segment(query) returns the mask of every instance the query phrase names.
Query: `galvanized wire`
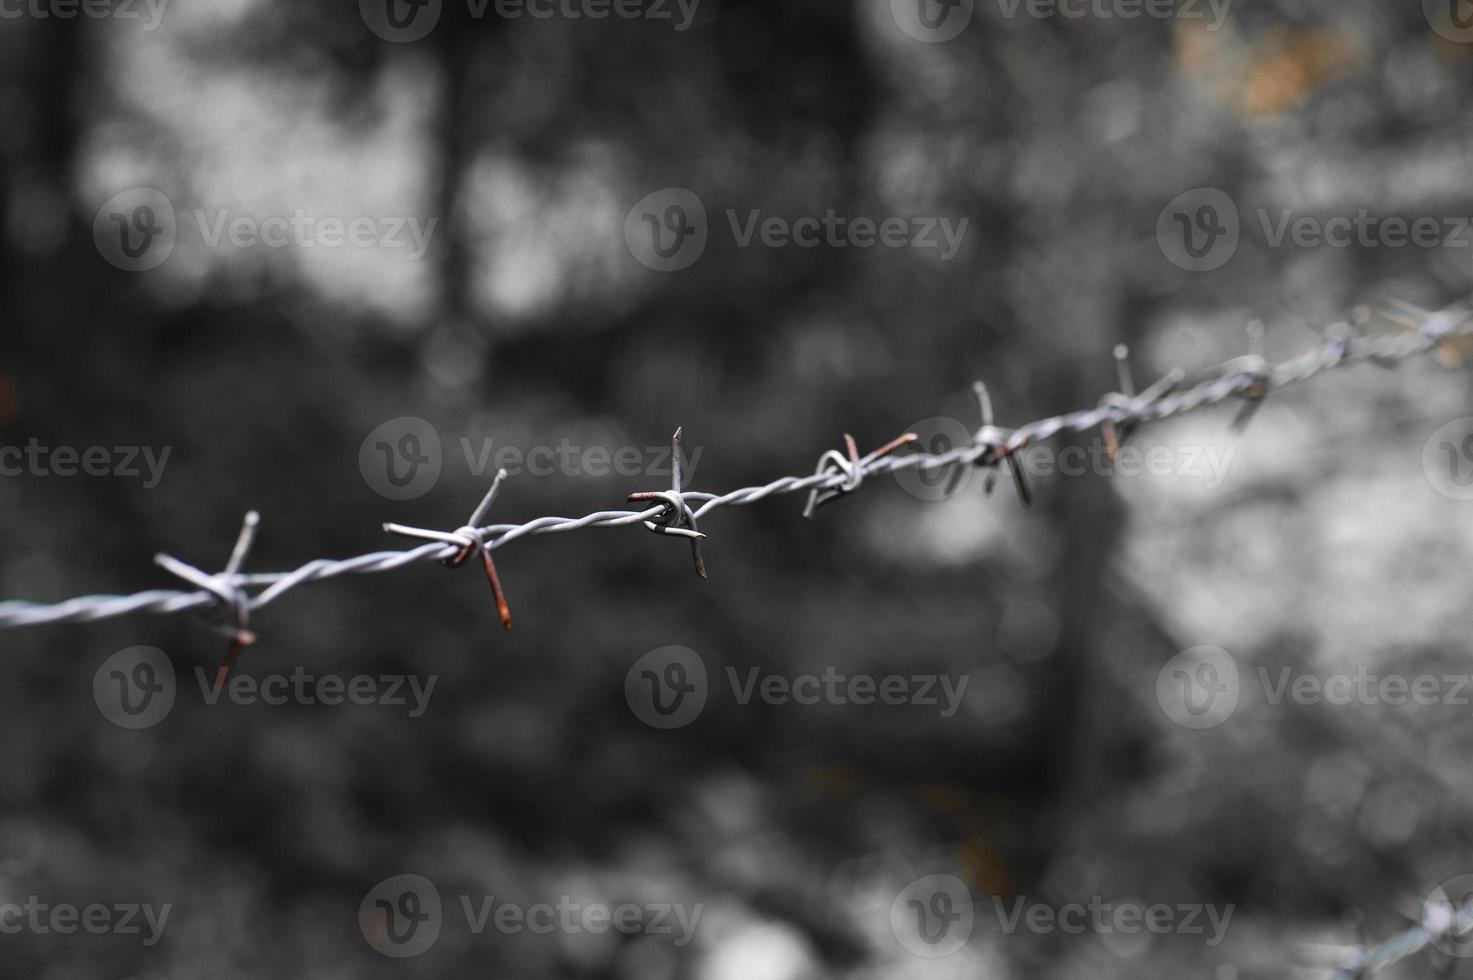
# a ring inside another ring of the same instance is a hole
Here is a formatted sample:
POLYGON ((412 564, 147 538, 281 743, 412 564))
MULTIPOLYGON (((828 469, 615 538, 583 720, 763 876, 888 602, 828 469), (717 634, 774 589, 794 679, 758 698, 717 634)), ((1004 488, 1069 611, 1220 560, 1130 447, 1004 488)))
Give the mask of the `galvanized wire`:
POLYGON ((1344 963, 1335 974, 1335 980, 1366 980, 1381 971, 1424 950, 1441 939, 1452 939, 1456 942, 1466 943, 1473 926, 1473 902, 1454 908, 1444 906, 1437 909, 1436 914, 1427 916, 1424 921, 1400 933, 1381 944, 1358 952, 1344 963))
POLYGON ((244 617, 306 583, 347 575, 388 572, 418 562, 455 560, 474 545, 491 551, 527 536, 643 524, 654 530, 696 538, 694 524, 719 507, 750 505, 771 496, 806 491, 854 491, 869 477, 906 470, 934 471, 975 465, 996 467, 1023 448, 1066 432, 1079 433, 1103 426, 1124 432, 1139 423, 1181 415, 1238 396, 1255 406, 1267 393, 1342 366, 1370 361, 1385 365, 1473 335, 1473 319, 1462 307, 1418 314, 1400 333, 1361 335, 1343 325, 1325 333, 1328 342, 1288 361, 1269 365, 1258 352, 1217 365, 1203 381, 1181 389, 1159 383, 1137 395, 1129 392, 1108 394, 1096 407, 1034 421, 1012 429, 993 426, 986 418, 971 444, 940 453, 875 454, 846 463, 836 452, 826 453, 818 471, 806 476, 783 476, 771 482, 718 494, 675 488, 646 495, 659 501, 643 510, 604 510, 578 517, 544 516, 520 524, 498 523, 439 533, 441 539, 407 550, 373 552, 346 559, 316 559, 285 573, 245 573, 237 570, 242 554, 233 555, 227 571, 212 576, 161 555, 161 564, 197 585, 208 579, 210 587, 192 591, 154 590, 128 595, 87 595, 52 604, 15 600, 0 602, 0 629, 52 623, 93 621, 140 612, 168 614, 195 611, 235 617, 242 630, 244 617))

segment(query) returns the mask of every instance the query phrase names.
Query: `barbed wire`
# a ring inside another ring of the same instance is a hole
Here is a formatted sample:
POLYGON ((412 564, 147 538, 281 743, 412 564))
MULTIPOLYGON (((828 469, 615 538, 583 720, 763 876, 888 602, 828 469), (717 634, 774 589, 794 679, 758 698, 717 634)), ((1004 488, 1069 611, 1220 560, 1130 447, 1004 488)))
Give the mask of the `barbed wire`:
POLYGON ((199 611, 232 640, 224 672, 253 634, 247 629, 249 616, 302 585, 344 575, 389 572, 418 562, 437 561, 458 567, 479 551, 504 625, 510 629, 510 610, 490 553, 525 536, 642 524, 649 531, 688 539, 697 574, 705 578, 698 522, 717 508, 749 505, 775 495, 809 491, 808 517, 825 502, 857 490, 872 476, 908 470, 953 470, 956 481, 969 465, 988 469, 987 490, 1003 464, 1009 468, 1025 503, 1029 501, 1028 487, 1015 455, 1023 448, 1065 433, 1102 428, 1112 460, 1120 443, 1141 423, 1177 416, 1236 397, 1246 401, 1233 425, 1241 427, 1270 392, 1346 365, 1370 362, 1386 366, 1437 347, 1458 360, 1457 342, 1473 336, 1473 310, 1457 304, 1436 312, 1407 307, 1397 316, 1388 315, 1402 330, 1370 336, 1343 322, 1316 330, 1325 342, 1291 360, 1272 365, 1264 358, 1262 324, 1250 325, 1250 353, 1215 366, 1204 381, 1182 388, 1183 371, 1175 370, 1138 394, 1133 390, 1125 347, 1116 347, 1122 390, 1105 395, 1095 407, 1029 422, 1013 429, 996 425, 986 386, 974 385, 982 422, 970 444, 939 453, 897 452, 917 437, 908 433, 864 457, 846 434, 846 452, 825 451, 811 476, 790 476, 720 494, 685 489, 682 484, 679 429, 674 438, 671 490, 630 494, 629 501, 650 503, 642 510, 602 510, 579 517, 544 516, 518 524, 482 524, 506 476, 503 469, 466 524, 451 532, 386 524, 384 530, 428 542, 410 550, 374 552, 344 559, 316 559, 285 573, 248 573, 241 570, 257 530, 259 516, 250 512, 225 569, 213 575, 166 555, 155 556, 159 566, 197 587, 195 591, 151 590, 128 595, 88 595, 50 604, 18 600, 0 601, 0 629, 65 622, 87 622, 142 612, 165 614, 199 611))
MULTIPOLYGON (((1456 906, 1449 903, 1428 903, 1424 908, 1421 921, 1380 944, 1360 950, 1344 960, 1334 975, 1334 980, 1367 980, 1379 972, 1423 951, 1444 939, 1467 945, 1473 925, 1473 901, 1456 906)), ((1465 951, 1449 955, 1467 955, 1465 951)))

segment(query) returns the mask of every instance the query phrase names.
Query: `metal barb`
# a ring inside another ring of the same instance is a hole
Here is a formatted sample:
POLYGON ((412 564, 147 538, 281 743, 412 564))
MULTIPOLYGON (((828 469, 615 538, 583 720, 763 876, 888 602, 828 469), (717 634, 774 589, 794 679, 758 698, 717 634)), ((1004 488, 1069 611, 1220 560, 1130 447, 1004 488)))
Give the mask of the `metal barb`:
MULTIPOLYGON (((974 443, 983 450, 973 464, 988 470, 984 480, 984 493, 991 495, 995 487, 997 468, 1000 462, 1007 465, 1020 498, 1025 507, 1031 507, 1032 498, 1023 469, 1015 456, 1029 441, 1025 438, 1013 445, 1015 432, 997 427, 994 423, 993 405, 986 385, 978 380, 972 387, 977 401, 982 425, 974 436, 974 443)), ((948 492, 953 492, 960 478, 960 472, 953 479, 948 492)))
POLYGON ((670 491, 650 491, 631 494, 626 498, 630 502, 648 502, 659 501, 664 504, 664 511, 654 520, 646 520, 642 522, 647 529, 655 533, 689 538, 695 573, 702 579, 708 578, 699 542, 706 537, 697 530, 695 513, 686 502, 683 495, 681 467, 682 437, 683 428, 677 428, 672 438, 672 485, 670 491))
POLYGON ((890 441, 864 457, 860 457, 855 440, 850 434, 844 433, 847 457, 835 450, 829 450, 822 454, 815 470, 815 476, 830 473, 843 473, 844 481, 836 487, 823 488, 817 487, 811 490, 803 512, 805 518, 812 519, 818 508, 831 501, 856 490, 862 485, 868 465, 919 439, 917 433, 906 433, 890 441))
POLYGON ((216 686, 224 685, 242 649, 255 642, 257 636, 249 629, 250 597, 236 580, 254 542, 260 519, 258 511, 248 511, 245 516, 237 539, 223 571, 215 575, 208 574, 174 557, 161 553, 155 555, 155 563, 171 573, 192 583, 215 597, 217 613, 229 616, 234 623, 216 627, 230 638, 225 658, 216 675, 216 686))
POLYGON ((1466 303, 1457 303, 1440 310, 1427 310, 1404 300, 1393 299, 1388 301, 1400 309, 1400 315, 1382 311, 1382 318, 1407 330, 1417 331, 1437 342, 1437 359, 1443 366, 1451 368, 1460 366, 1466 362, 1467 336, 1454 339, 1443 339, 1444 335, 1450 333, 1473 317, 1473 309, 1466 303))
POLYGON ((1133 375, 1129 363, 1129 347, 1121 342, 1113 348, 1120 388, 1120 392, 1108 393, 1100 399, 1099 408, 1117 411, 1126 417, 1118 421, 1108 415, 1100 422, 1109 460, 1114 463, 1121 447, 1130 437, 1139 424, 1139 414, 1142 408, 1151 404, 1173 391, 1183 381, 1184 373, 1178 368, 1173 369, 1138 395, 1134 389, 1133 375))
POLYGON ((1247 326, 1249 341, 1249 354, 1228 363, 1229 373, 1247 374, 1250 378, 1246 387, 1238 392, 1246 401, 1230 425, 1232 432, 1242 433, 1260 408, 1269 390, 1269 371, 1265 355, 1266 347, 1265 327, 1261 320, 1251 320, 1247 326))
POLYGON ((1365 945, 1343 961, 1335 973, 1335 980, 1363 980, 1416 954, 1428 951, 1435 971, 1446 965, 1437 958, 1442 952, 1435 944, 1440 940, 1451 937, 1460 943, 1466 943, 1469 932, 1473 927, 1473 900, 1457 906, 1427 903, 1415 924, 1377 945, 1365 945))
POLYGON ((494 502, 502 484, 509 476, 503 467, 497 473, 490 488, 476 507, 466 525, 453 532, 445 532, 390 523, 383 524, 384 531, 398 535, 459 546, 461 550, 442 560, 447 567, 462 567, 475 553, 480 552, 484 569, 503 628, 509 631, 513 626, 508 602, 491 555, 492 545, 485 541, 479 526, 494 502))

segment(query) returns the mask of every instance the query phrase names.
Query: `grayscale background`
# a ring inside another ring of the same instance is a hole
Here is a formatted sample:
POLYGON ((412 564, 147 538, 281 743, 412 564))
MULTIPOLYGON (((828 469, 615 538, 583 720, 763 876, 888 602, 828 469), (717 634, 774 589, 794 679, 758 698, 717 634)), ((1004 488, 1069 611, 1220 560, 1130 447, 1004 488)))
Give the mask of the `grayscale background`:
MULTIPOLYGON (((1126 343, 1137 388, 1180 366, 1194 379, 1253 349, 1256 320, 1270 360, 1294 357, 1340 331, 1394 336, 1473 289, 1473 12, 1463 0, 784 0, 367 0, 329 4, 231 0, 0 0, 0 598, 37 600, 187 587, 152 561, 158 551, 219 572, 247 510, 262 514, 251 573, 411 545, 383 522, 454 531, 506 466, 490 523, 622 508, 629 492, 669 489, 670 433, 682 426, 689 487, 714 493, 807 473, 850 432, 864 453, 907 431, 935 452, 965 443, 979 424, 971 383, 987 382, 1002 427, 1085 407, 1119 386, 1112 349, 1126 343)), ((1230 403, 1138 429, 1113 468, 1095 431, 1030 449, 1032 509, 1001 480, 878 477, 804 521, 799 493, 704 517, 706 582, 694 576, 686 542, 629 526, 523 538, 495 552, 516 628, 504 632, 480 567, 414 566, 302 586, 257 612, 228 693, 209 690, 228 640, 197 615, 142 615, 0 632, 0 977, 603 978, 610 980, 1314 978, 1472 894, 1473 403, 1459 345, 1391 367, 1353 366, 1271 395, 1241 434, 1230 403), (130 683, 168 678, 169 699, 127 701, 130 683), (128 906, 170 911, 155 934, 128 906)), ((1473 976, 1467 943, 1446 936, 1380 976, 1473 976)))

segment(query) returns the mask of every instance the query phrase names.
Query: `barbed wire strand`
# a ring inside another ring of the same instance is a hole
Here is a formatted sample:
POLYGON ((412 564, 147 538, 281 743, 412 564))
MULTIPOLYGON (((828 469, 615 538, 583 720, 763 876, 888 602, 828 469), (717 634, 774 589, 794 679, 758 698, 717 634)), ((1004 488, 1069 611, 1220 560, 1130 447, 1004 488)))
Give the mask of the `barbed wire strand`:
POLYGON ((198 591, 151 590, 128 595, 87 595, 51 604, 14 599, 0 602, 0 629, 68 622, 88 622, 142 612, 170 614, 196 610, 230 618, 234 634, 243 634, 246 617, 304 584, 350 574, 384 573, 429 560, 460 564, 481 549, 506 624, 510 620, 489 553, 527 536, 640 524, 657 532, 690 538, 698 574, 704 575, 696 523, 719 507, 752 505, 771 496, 809 491, 815 504, 858 489, 871 476, 908 470, 931 471, 975 465, 995 470, 1006 462, 1026 502, 1028 490, 1013 456, 1023 448, 1066 432, 1079 433, 1103 426, 1112 445, 1141 423, 1182 415, 1236 397, 1244 398, 1248 412, 1273 391, 1351 364, 1370 362, 1385 365, 1438 348, 1454 352, 1456 342, 1473 336, 1473 309, 1457 306, 1400 320, 1405 329, 1394 334, 1364 335, 1343 323, 1321 332, 1328 342, 1283 363, 1269 364, 1259 351, 1217 365, 1205 381, 1179 389, 1177 371, 1136 395, 1127 391, 1107 394, 1097 406, 1006 428, 993 424, 985 387, 976 389, 984 417, 972 443, 939 453, 893 453, 913 437, 908 434, 864 458, 828 450, 813 475, 780 477, 764 484, 718 494, 683 489, 676 465, 672 490, 630 495, 632 500, 654 502, 643 510, 601 510, 580 517, 544 516, 518 524, 501 523, 478 526, 504 477, 500 475, 469 524, 451 533, 386 525, 391 532, 432 539, 410 550, 374 552, 344 559, 316 559, 285 573, 249 573, 239 570, 250 542, 244 537, 225 572, 210 576, 163 555, 158 561, 201 587, 198 591))
POLYGON ((1444 904, 1428 906, 1421 922, 1378 945, 1359 951, 1344 961, 1334 976, 1334 980, 1363 980, 1412 956, 1443 939, 1458 944, 1459 951, 1452 955, 1467 955, 1468 934, 1473 928, 1473 901, 1455 907, 1444 904))

